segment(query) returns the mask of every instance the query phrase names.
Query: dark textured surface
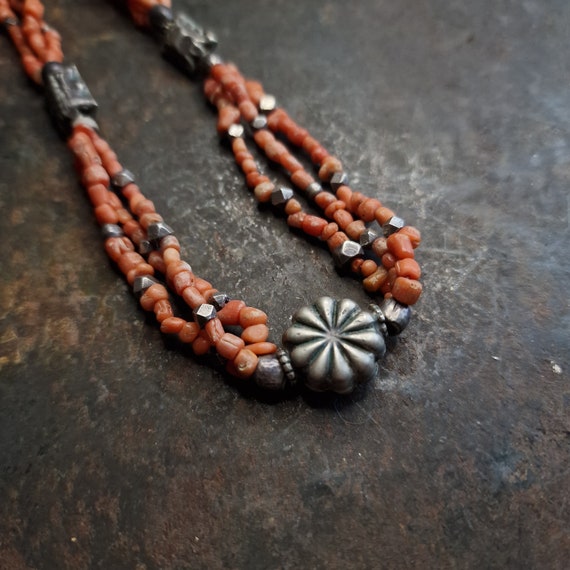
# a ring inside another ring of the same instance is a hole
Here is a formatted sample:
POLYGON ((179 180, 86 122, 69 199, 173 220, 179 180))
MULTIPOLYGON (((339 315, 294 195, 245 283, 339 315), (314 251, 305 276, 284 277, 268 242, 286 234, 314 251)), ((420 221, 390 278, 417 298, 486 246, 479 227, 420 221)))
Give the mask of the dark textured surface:
MULTIPOLYGON (((88 202, 78 185, 67 150, 52 129, 39 94, 29 86, 5 37, 0 48, 0 189, 2 256, 0 311, 0 569, 206 569, 467 568, 564 569, 570 555, 569 213, 570 149, 570 4, 565 0, 312 1, 303 3, 258 0, 218 2, 177 2, 219 33, 223 54, 235 60, 247 75, 261 79, 293 115, 345 161, 355 186, 380 198, 423 231, 424 295, 409 329, 388 355, 381 373, 368 390, 353 397, 311 401, 301 397, 271 402, 227 384, 220 375, 166 344, 106 259, 88 202)), ((46 19, 62 32, 67 57, 77 64, 100 105, 100 123, 107 138, 179 235, 194 269, 223 289, 267 310, 277 339, 292 310, 324 293, 367 301, 357 282, 336 275, 327 252, 292 235, 282 221, 256 208, 230 157, 217 143, 214 118, 199 90, 159 58, 155 44, 108 2, 62 0, 49 2, 46 19)))

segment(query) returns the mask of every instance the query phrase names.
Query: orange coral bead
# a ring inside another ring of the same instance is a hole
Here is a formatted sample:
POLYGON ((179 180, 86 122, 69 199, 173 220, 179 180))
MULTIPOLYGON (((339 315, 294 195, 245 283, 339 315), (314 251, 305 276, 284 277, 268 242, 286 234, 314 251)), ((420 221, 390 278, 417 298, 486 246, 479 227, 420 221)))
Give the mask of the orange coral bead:
POLYGON ((322 233, 324 229, 328 224, 327 220, 311 215, 306 215, 302 223, 302 230, 307 234, 313 237, 319 237, 322 233))
POLYGON ((182 293, 182 296, 185 302, 193 309, 195 309, 207 301, 197 288, 193 286, 185 288, 182 293))
POLYGON ((248 378, 254 373, 258 363, 258 357, 251 351, 244 347, 237 355, 233 361, 233 367, 237 375, 241 378, 248 378))
POLYGON ((252 325, 244 329, 241 335, 241 337, 247 344, 251 344, 266 341, 269 335, 269 330, 266 324, 257 324, 256 325, 252 325))
POLYGON ((380 258, 385 254, 388 250, 386 242, 386 238, 380 237, 375 240, 374 241, 372 245, 372 250, 377 257, 380 258))
POLYGON ((218 343, 225 333, 224 329, 222 324, 218 318, 215 318, 208 321, 204 327, 207 337, 211 344, 215 345, 218 343))
POLYGON ((405 226, 400 229, 398 233, 406 235, 410 238, 410 240, 414 249, 420 245, 421 241, 421 235, 420 231, 416 228, 412 226, 405 226))
POLYGON ((230 300, 221 310, 217 312, 217 316, 220 320, 224 326, 234 326, 239 325, 240 315, 241 310, 247 306, 243 301, 239 300, 230 300))
POLYGON ((178 334, 180 340, 184 343, 192 343, 197 337, 200 332, 200 328, 198 324, 194 322, 186 322, 178 334))
POLYGON ((388 252, 387 252, 382 255, 382 256, 381 260, 382 264, 386 269, 390 269, 394 267, 397 260, 397 259, 392 253, 388 252))
POLYGON ((192 348, 195 354, 199 356, 207 353, 210 349, 211 345, 208 339, 204 335, 202 330, 200 333, 192 343, 192 348))
POLYGON ((247 345, 249 350, 258 356, 266 355, 275 353, 278 347, 274 344, 269 342, 260 342, 247 345))
POLYGON ((383 267, 378 267, 375 272, 368 276, 363 280, 363 285, 366 291, 371 293, 376 292, 383 286, 386 281, 388 277, 388 271, 383 267))
POLYGON ((397 261, 395 267, 398 276, 402 277, 406 277, 415 280, 419 279, 421 275, 421 269, 418 263, 413 259, 409 258, 405 258, 397 261))
POLYGON ((364 277, 368 277, 376 271, 378 267, 376 263, 372 260, 370 259, 366 259, 368 260, 364 260, 361 266, 360 271, 364 277))
POLYGON ((222 358, 229 360, 233 360, 244 347, 245 343, 242 339, 231 333, 224 333, 222 337, 218 341, 215 346, 218 353, 222 358))
POLYGON ((180 318, 175 317, 165 318, 161 323, 160 329, 162 333, 167 334, 179 334, 186 322, 185 320, 180 318))
POLYGON ((391 292, 394 298, 401 303, 408 305, 414 305, 418 300, 422 291, 422 286, 420 282, 416 280, 405 278, 407 277, 397 277, 393 285, 391 292))
POLYGON ((384 207, 379 207, 375 213, 375 217, 379 224, 382 225, 388 222, 395 215, 393 211, 388 208, 384 207))
POLYGON ((239 325, 244 329, 253 325, 266 324, 268 319, 267 314, 259 309, 252 307, 245 307, 240 310, 239 316, 239 325))
POLYGON ((414 257, 414 250, 410 239, 408 235, 398 232, 391 235, 387 238, 387 245, 388 249, 397 259, 412 258, 414 257))

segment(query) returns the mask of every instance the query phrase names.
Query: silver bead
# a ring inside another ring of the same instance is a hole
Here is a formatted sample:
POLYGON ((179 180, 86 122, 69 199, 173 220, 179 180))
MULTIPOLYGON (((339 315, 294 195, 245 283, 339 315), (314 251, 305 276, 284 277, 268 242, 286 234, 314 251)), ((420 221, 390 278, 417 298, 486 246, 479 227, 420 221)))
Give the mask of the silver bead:
POLYGON ((278 358, 274 355, 267 355, 259 357, 256 369, 252 377, 257 385, 265 389, 274 390, 279 390, 284 388, 286 383, 285 374, 278 358))
POLYGON ((265 128, 267 125, 267 119, 265 115, 261 114, 259 114, 253 120, 250 124, 251 129, 255 131, 265 128))
POLYGON ((230 301, 230 297, 227 294, 218 292, 210 296, 208 300, 209 304, 213 305, 216 311, 220 310, 230 301))
POLYGON ((147 229, 147 238, 154 248, 159 247, 161 239, 169 235, 173 235, 174 233, 173 229, 169 227, 166 223, 162 222, 157 222, 149 225, 147 229))
POLYGON ((411 311, 410 307, 400 303, 393 298, 383 300, 379 307, 383 314, 389 335, 396 335, 401 333, 407 326, 411 318, 411 311))
POLYGON ((114 189, 119 190, 123 188, 129 184, 135 182, 135 178, 133 173, 127 169, 123 169, 111 178, 111 184, 114 189))
POLYGON ((351 240, 347 240, 341 244, 341 245, 334 249, 332 253, 335 263, 340 267, 344 266, 350 262, 354 259, 363 255, 363 249, 361 245, 351 240))
POLYGON ((155 284, 160 282, 152 276, 145 275, 136 277, 133 283, 133 292, 138 299, 143 295, 145 291, 155 284))
POLYGON ((123 237, 124 233, 122 229, 119 225, 115 224, 104 224, 101 228, 102 234, 105 239, 110 238, 119 237, 123 237))
POLYGON ((141 240, 138 247, 140 255, 147 255, 149 253, 155 249, 149 240, 141 240))
POLYGON ((284 207, 289 200, 294 197, 294 193, 292 189, 284 187, 280 187, 271 192, 271 204, 276 207, 284 207))
POLYGON ((211 304, 202 304, 193 311, 195 320, 202 329, 207 323, 209 321, 215 318, 217 313, 215 307, 211 304))
POLYGON ((348 175, 343 172, 335 172, 330 180, 330 184, 333 191, 337 191, 340 186, 345 185, 349 183, 348 175))
POLYGON ((314 200, 317 195, 323 191, 323 189, 321 185, 317 182, 311 182, 305 189, 305 193, 308 199, 310 200, 314 200))
POLYGON ((154 5, 148 12, 148 18, 151 30, 155 35, 158 38, 162 40, 169 26, 173 24, 174 18, 172 12, 168 7, 161 5, 154 5))
POLYGON ((391 219, 382 226, 384 235, 386 237, 400 230, 406 224, 402 218, 395 216, 394 215, 391 219))
POLYGON ((244 136, 244 131, 245 133, 244 127, 240 124, 233 124, 228 128, 227 135, 230 139, 241 138, 244 136))
POLYGON ((276 108, 277 104, 275 96, 268 94, 263 94, 259 102, 259 108, 262 112, 267 113, 271 112, 276 108))
POLYGON ((377 371, 376 361, 384 355, 386 349, 384 340, 376 325, 374 317, 361 309, 354 301, 347 299, 338 301, 329 297, 322 297, 311 306, 304 307, 295 313, 292 326, 284 333, 283 340, 290 349, 291 361, 295 370, 301 372, 305 377, 307 386, 311 389, 317 391, 331 390, 342 394, 350 392, 358 385, 371 379, 377 371))
POLYGON ((379 237, 377 233, 373 230, 369 228, 365 228, 361 233, 359 237, 359 241, 360 245, 364 248, 368 248, 372 247, 373 242, 379 237))
POLYGON ((286 378, 291 384, 296 384, 296 375, 293 367, 291 361, 289 353, 281 348, 276 351, 276 355, 282 368, 286 378))
POLYGON ((385 320, 386 320, 384 314, 381 309, 377 304, 371 303, 369 306, 369 311, 377 321, 378 328, 385 338, 389 335, 385 320))
POLYGON ((207 68, 210 68, 216 65, 219 65, 223 63, 223 60, 219 55, 212 53, 206 56, 204 60, 204 63, 207 68))

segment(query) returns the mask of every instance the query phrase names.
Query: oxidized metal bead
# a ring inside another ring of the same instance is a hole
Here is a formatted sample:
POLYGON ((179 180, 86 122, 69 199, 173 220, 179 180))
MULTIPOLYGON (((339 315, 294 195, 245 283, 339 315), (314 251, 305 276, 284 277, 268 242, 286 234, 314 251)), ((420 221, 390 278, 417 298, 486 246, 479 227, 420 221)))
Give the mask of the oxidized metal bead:
POLYGON ((252 377, 256 384, 262 388, 272 390, 279 390, 284 388, 286 383, 285 373, 278 358, 273 354, 259 357, 256 369, 252 377))
POLYGON ((331 390, 342 394, 351 392, 356 386, 371 379, 377 371, 377 360, 385 354, 386 346, 382 335, 378 329, 374 317, 361 309, 354 301, 347 299, 338 301, 329 297, 321 297, 314 305, 304 307, 295 313, 292 326, 284 333, 283 340, 290 349, 290 356, 294 369, 304 375, 308 388, 317 391, 331 390))
POLYGON ((154 5, 148 12, 148 18, 151 30, 156 37, 161 40, 163 39, 169 26, 174 22, 173 14, 170 8, 162 5, 154 5))
POLYGON ((155 249, 149 240, 141 240, 138 247, 140 255, 146 255, 148 254, 155 249))
POLYGON ((384 236, 387 237, 392 234, 395 233, 404 227, 405 223, 403 219, 394 215, 391 219, 382 226, 383 230, 384 236))
POLYGON ((359 241, 360 245, 364 248, 370 248, 374 242, 379 236, 375 231, 369 228, 365 228, 361 233, 359 237, 359 241))
POLYGON ((410 307, 400 303, 393 298, 383 300, 379 307, 383 314, 389 335, 396 335, 401 333, 407 326, 411 318, 411 311, 410 307))
POLYGON ((133 173, 127 169, 123 169, 111 178, 111 185, 115 190, 119 190, 123 188, 129 184, 135 182, 135 178, 133 173))
POLYGON ((124 236, 124 232, 120 226, 116 224, 104 224, 101 228, 102 234, 105 239, 109 238, 120 237, 124 236))
POLYGON ((240 124, 232 124, 229 128, 227 132, 227 134, 230 139, 241 138, 243 137, 245 132, 244 127, 240 124))
POLYGON ((202 304, 193 311, 193 312, 196 323, 202 328, 207 324, 207 322, 215 318, 217 314, 215 307, 211 304, 202 304))
POLYGON ((169 227, 166 223, 162 222, 155 222, 157 223, 150 224, 147 229, 147 236, 148 240, 155 248, 159 247, 161 239, 169 235, 173 235, 174 233, 173 229, 169 227))
POLYGON ((292 189, 284 187, 280 187, 271 192, 271 204, 276 207, 284 207, 289 200, 294 197, 294 193, 292 189))
POLYGON ((377 304, 371 303, 369 306, 369 310, 370 312, 376 320, 380 331, 386 339, 389 333, 386 324, 386 320, 384 314, 381 309, 377 304))
POLYGON ((363 255, 364 254, 363 249, 361 245, 351 240, 347 240, 339 246, 333 250, 332 254, 336 264, 340 267, 344 266, 354 259, 363 255))
POLYGON ((317 195, 323 191, 323 189, 321 185, 317 182, 311 182, 305 189, 305 193, 308 199, 310 200, 314 200, 317 195))
POLYGON ((216 311, 220 310, 230 301, 230 297, 227 294, 218 292, 212 295, 208 299, 208 303, 214 306, 216 311))
POLYGON ((259 102, 259 108, 261 112, 268 113, 276 109, 277 103, 275 96, 268 94, 263 94, 259 102))
POLYGON ((144 293, 147 290, 153 285, 159 283, 159 281, 153 277, 146 275, 136 277, 133 283, 133 292, 137 298, 140 298, 144 293))
POLYGON ((261 114, 260 114, 252 121, 251 121, 250 125, 251 129, 255 131, 258 130, 265 128, 267 125, 267 119, 265 115, 261 114))
POLYGON ((337 191, 339 187, 343 185, 347 185, 349 181, 347 173, 342 172, 335 172, 330 180, 330 184, 333 191, 337 191))
POLYGON ((72 122, 80 115, 93 116, 98 106, 78 71, 76 65, 66 65, 55 62, 49 62, 43 65, 42 76, 48 109, 61 133, 65 136, 69 134, 72 122))
POLYGON ((281 348, 277 350, 276 355, 282 368, 286 378, 291 384, 296 384, 296 375, 293 367, 291 361, 289 353, 281 348))

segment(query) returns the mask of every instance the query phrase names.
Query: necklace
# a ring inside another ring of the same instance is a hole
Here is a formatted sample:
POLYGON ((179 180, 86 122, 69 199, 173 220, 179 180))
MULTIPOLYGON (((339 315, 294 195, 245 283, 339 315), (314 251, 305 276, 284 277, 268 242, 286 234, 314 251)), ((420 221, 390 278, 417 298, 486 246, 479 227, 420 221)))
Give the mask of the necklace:
POLYGON ((270 341, 266 313, 218 291, 211 283, 195 274, 190 265, 181 258, 180 243, 150 200, 143 195, 132 173, 123 167, 107 142, 101 136, 95 119, 96 103, 75 66, 63 63, 60 35, 43 21, 44 8, 40 0, 0 0, 0 19, 21 56, 23 68, 32 81, 43 87, 49 112, 75 158, 75 164, 102 230, 105 250, 129 283, 143 310, 154 313, 163 333, 177 336, 182 343, 189 344, 196 355, 216 352, 230 375, 250 380, 267 389, 280 389, 302 378, 310 390, 346 393, 375 376, 378 361, 386 352, 386 337, 399 334, 409 323, 412 306, 421 295, 420 270, 414 251, 421 241, 420 233, 376 200, 351 189, 341 163, 283 110, 258 82, 246 80, 235 65, 224 63, 215 53, 217 38, 183 14, 173 17, 169 0, 126 0, 135 24, 150 29, 162 45, 164 55, 192 77, 204 77, 204 93, 218 114, 217 132, 228 141, 236 161, 257 201, 267 203, 286 216, 287 224, 299 232, 326 243, 337 265, 362 279, 366 292, 384 298, 364 311, 351 299, 336 300, 325 296, 297 311, 282 338, 283 348, 270 341), (289 176, 293 186, 323 213, 323 217, 305 212, 291 188, 277 187, 259 168, 247 145, 252 139, 267 159, 281 167, 289 176), (311 175, 289 149, 294 148, 306 154, 318 171, 318 179, 311 175), (189 317, 175 316, 171 296, 182 299, 190 312, 189 317))

